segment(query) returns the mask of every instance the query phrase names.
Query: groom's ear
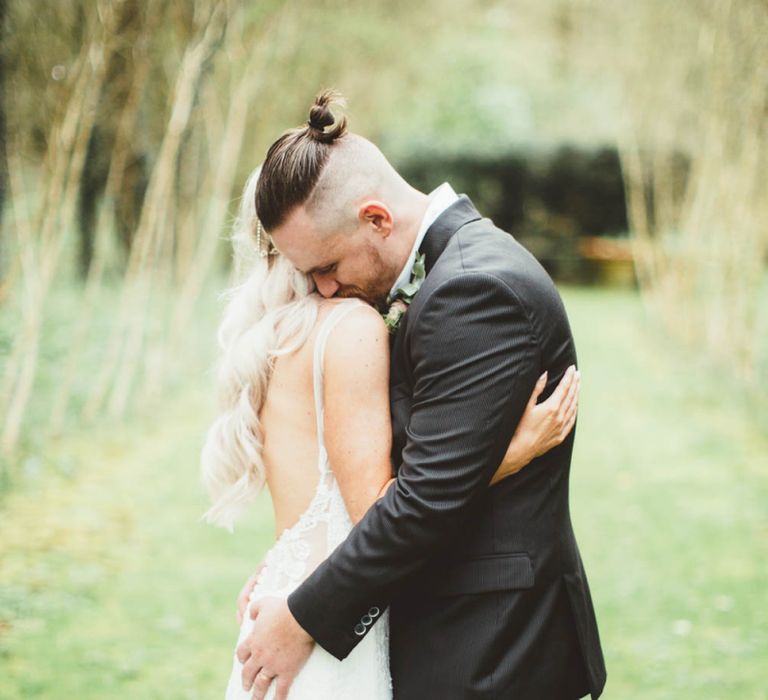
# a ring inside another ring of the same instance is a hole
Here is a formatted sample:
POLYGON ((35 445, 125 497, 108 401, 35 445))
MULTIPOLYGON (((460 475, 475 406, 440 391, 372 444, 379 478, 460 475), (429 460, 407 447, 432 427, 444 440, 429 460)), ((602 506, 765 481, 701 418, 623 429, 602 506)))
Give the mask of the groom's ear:
POLYGON ((361 204, 358 211, 358 217, 361 223, 371 229, 379 235, 385 238, 391 234, 394 222, 392 214, 389 208, 381 202, 376 200, 369 200, 361 204))

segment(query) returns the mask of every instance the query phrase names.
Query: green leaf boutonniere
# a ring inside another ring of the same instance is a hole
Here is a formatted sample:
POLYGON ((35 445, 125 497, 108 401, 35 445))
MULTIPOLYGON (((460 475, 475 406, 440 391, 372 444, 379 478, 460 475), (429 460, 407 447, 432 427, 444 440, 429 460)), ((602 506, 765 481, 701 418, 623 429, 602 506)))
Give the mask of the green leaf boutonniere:
POLYGON ((415 296, 423 282, 426 275, 425 262, 425 255, 421 254, 416 257, 409 282, 395 291, 394 297, 386 313, 382 314, 386 325, 390 333, 394 333, 398 327, 402 318, 411 302, 415 296))

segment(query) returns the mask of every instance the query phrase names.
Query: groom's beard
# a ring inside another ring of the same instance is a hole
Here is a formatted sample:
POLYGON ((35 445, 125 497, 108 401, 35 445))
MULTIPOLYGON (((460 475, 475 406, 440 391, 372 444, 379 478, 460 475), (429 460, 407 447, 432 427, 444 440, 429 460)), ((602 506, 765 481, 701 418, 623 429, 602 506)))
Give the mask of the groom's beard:
POLYGON ((382 258, 378 250, 371 245, 366 249, 367 259, 365 266, 370 275, 368 281, 357 285, 343 285, 339 288, 334 296, 342 298, 348 298, 353 297, 358 298, 375 307, 381 312, 385 312, 387 305, 387 300, 391 285, 390 279, 395 279, 397 274, 391 271, 382 258))

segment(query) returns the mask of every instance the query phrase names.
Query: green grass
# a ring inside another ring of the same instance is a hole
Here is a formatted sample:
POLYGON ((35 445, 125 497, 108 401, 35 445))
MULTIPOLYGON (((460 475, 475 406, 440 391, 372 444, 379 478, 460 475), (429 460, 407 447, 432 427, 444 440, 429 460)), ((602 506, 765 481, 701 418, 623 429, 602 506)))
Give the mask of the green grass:
MULTIPOLYGON (((566 290, 565 298, 574 327, 583 377, 582 401, 572 476, 573 517, 594 596, 609 672, 606 699, 768 699, 768 441, 748 401, 700 360, 672 347, 647 319, 635 294, 600 290, 566 290)), ((165 398, 140 409, 129 422, 79 430, 46 444, 38 475, 17 481, 0 506, 0 698, 211 698, 223 695, 236 635, 234 604, 238 589, 269 544, 273 534, 268 500, 264 497, 234 536, 198 521, 207 504, 198 483, 198 453, 212 410, 208 376, 192 375, 165 398)))
POLYGON ((677 354, 646 320, 640 307, 628 297, 579 292, 566 298, 573 317, 583 374, 583 394, 572 484, 574 518, 594 592, 607 655, 610 698, 767 698, 768 644, 768 440, 751 414, 750 405, 698 358, 677 354))

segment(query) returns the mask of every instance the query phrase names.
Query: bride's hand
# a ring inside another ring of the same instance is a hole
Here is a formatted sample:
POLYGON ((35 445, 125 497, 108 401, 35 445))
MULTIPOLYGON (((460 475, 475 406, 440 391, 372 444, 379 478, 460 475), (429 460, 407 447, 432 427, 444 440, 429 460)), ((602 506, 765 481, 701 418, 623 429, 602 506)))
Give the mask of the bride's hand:
POLYGON ((491 485, 519 471, 531 461, 563 442, 575 424, 579 392, 580 374, 574 366, 570 366, 551 396, 540 404, 536 402, 546 386, 547 375, 546 371, 538 380, 506 453, 503 462, 492 478, 491 485))
POLYGON ((261 562, 256 569, 243 586, 237 598, 237 619, 238 625, 241 625, 247 607, 250 599, 250 594, 255 584, 260 573, 264 566, 264 562, 261 562))

